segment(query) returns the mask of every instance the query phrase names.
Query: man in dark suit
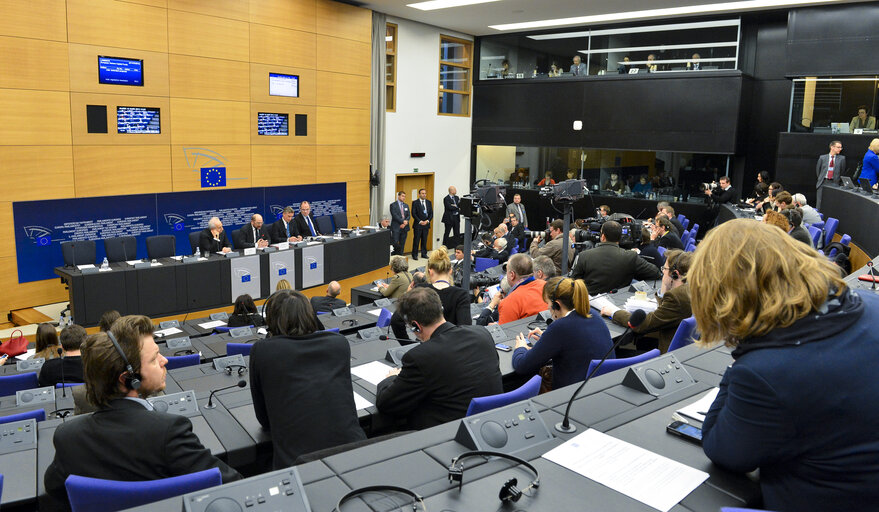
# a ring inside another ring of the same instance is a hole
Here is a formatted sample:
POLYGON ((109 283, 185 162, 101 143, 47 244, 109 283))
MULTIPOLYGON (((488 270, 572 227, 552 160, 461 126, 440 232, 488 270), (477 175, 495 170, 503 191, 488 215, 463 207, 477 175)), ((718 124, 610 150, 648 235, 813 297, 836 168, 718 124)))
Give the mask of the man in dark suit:
POLYGON ((581 252, 573 269, 572 275, 573 279, 583 279, 591 296, 628 286, 633 279, 644 280, 655 280, 660 278, 661 274, 657 267, 639 256, 633 251, 626 250, 619 247, 622 231, 620 224, 615 221, 606 221, 601 228, 600 243, 594 248, 581 252))
POLYGON ((281 218, 272 224, 269 231, 272 244, 287 242, 295 242, 303 240, 298 234, 292 221, 296 211, 290 206, 286 206, 282 213, 281 218))
POLYGON ((818 160, 816 165, 817 181, 816 187, 817 191, 817 197, 816 208, 820 210, 822 197, 822 187, 827 181, 839 185, 842 176, 846 169, 846 163, 845 156, 840 154, 843 147, 841 141, 831 141, 829 149, 829 153, 821 155, 818 160))
POLYGON ((227 253, 231 251, 231 246, 223 227, 222 223, 218 217, 212 217, 209 221, 208 227, 201 232, 199 236, 199 249, 203 255, 208 255, 215 252, 227 253))
POLYGON ((306 201, 302 201, 300 205, 299 212, 295 217, 293 221, 297 235, 301 237, 312 237, 319 236, 322 234, 318 229, 311 211, 310 204, 306 201))
POLYGON ((661 208, 658 207, 660 213, 667 217, 672 224, 676 233, 680 237, 685 230, 682 223, 680 221, 676 216, 674 208, 666 202, 661 202, 662 206, 661 208))
POLYGON ((326 295, 324 296, 315 296, 310 299, 311 304, 315 312, 321 312, 332 313, 334 309, 344 308, 348 305, 342 300, 337 298, 341 291, 341 285, 336 281, 331 281, 328 285, 326 295))
MULTIPOLYGON (((518 247, 519 252, 525 249, 525 234, 524 227, 515 215, 510 214, 509 219, 509 239, 512 244, 518 247)), ((507 247, 512 251, 513 246, 507 247)))
POLYGON ((263 248, 268 246, 270 237, 268 230, 264 227, 263 219, 260 214, 253 214, 251 218, 251 222, 240 230, 243 238, 243 248, 263 248))
POLYGON ((503 393, 498 356, 489 332, 480 326, 457 326, 444 320, 441 300, 435 290, 428 287, 417 287, 403 295, 397 304, 397 310, 408 324, 412 326, 421 344, 404 355, 401 369, 392 370, 377 386, 376 407, 382 413, 407 420, 408 428, 423 429, 464 417, 472 398, 503 393))
POLYGON ((394 248, 393 254, 397 255, 402 255, 404 251, 405 243, 410 227, 410 210, 408 204, 405 203, 406 195, 404 191, 397 192, 397 200, 389 205, 389 210, 391 217, 391 222, 390 226, 391 232, 391 237, 394 248))
POLYGON ((675 249, 684 250, 685 248, 681 238, 675 234, 673 226, 668 218, 662 215, 658 215, 653 226, 651 234, 651 238, 656 246, 663 247, 668 250, 675 249))
POLYGON ((211 454, 193 433, 191 421, 184 416, 155 411, 143 397, 165 389, 166 359, 161 355, 152 335, 152 321, 146 316, 130 315, 116 321, 110 331, 89 337, 82 348, 87 394, 98 409, 94 414, 69 419, 56 429, 53 439, 55 455, 45 474, 45 488, 51 499, 62 509, 67 507, 66 478, 72 474, 95 478, 126 481, 153 480, 183 475, 212 468, 219 468, 224 483, 240 479, 241 475, 211 454), (112 338, 117 341, 119 348, 114 345, 112 338))
POLYGON ((420 189, 418 192, 419 198, 412 203, 411 210, 413 221, 413 234, 412 259, 418 259, 419 246, 420 246, 422 258, 427 258, 427 244, 430 233, 431 223, 433 216, 432 202, 427 197, 426 189, 420 189))
POLYGON ((728 203, 738 203, 739 197, 734 188, 730 185, 730 180, 728 176, 723 176, 719 178, 719 187, 717 190, 713 191, 709 188, 705 190, 705 194, 709 196, 709 202, 714 205, 718 205, 728 203))
POLYGON ((39 387, 53 386, 62 382, 75 383, 83 382, 83 370, 80 349, 87 336, 86 330, 78 325, 72 324, 65 327, 61 332, 59 337, 64 357, 53 358, 46 361, 39 372, 39 387))
POLYGON ((456 187, 450 186, 448 190, 448 195, 444 197, 443 202, 444 208, 444 212, 441 220, 444 225, 443 245, 448 248, 452 247, 452 242, 456 243, 460 233, 460 211, 459 207, 460 199, 457 195, 456 187), (454 240, 449 237, 450 232, 453 233, 454 240))

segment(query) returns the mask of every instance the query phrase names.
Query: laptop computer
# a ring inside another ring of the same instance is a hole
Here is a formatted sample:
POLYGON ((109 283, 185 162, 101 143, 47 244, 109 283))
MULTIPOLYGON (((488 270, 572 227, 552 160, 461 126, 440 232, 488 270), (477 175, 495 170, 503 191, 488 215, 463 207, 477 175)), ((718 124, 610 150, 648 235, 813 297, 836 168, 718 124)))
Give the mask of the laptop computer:
POLYGON ((842 176, 841 179, 841 183, 843 187, 849 189, 853 189, 855 188, 854 184, 850 178, 846 176, 842 176))
POLYGON ((858 181, 863 191, 869 194, 874 194, 876 193, 873 189, 871 185, 869 180, 865 178, 860 178, 858 181))

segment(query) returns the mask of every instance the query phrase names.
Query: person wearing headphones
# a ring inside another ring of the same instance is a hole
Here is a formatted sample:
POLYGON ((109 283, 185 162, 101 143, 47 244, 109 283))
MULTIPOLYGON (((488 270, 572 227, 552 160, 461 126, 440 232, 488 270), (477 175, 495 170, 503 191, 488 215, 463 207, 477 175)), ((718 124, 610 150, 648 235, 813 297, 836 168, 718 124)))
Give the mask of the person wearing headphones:
POLYGON ((517 374, 532 375, 551 362, 551 374, 545 370, 539 371, 546 381, 551 375, 551 389, 558 389, 585 379, 589 363, 592 359, 601 359, 613 345, 610 333, 604 321, 599 316, 590 314, 589 297, 584 281, 561 277, 555 277, 548 280, 543 289, 543 299, 549 306, 553 321, 544 332, 538 328, 529 331, 527 335, 519 333, 516 338, 516 343, 512 358, 512 366, 517 374), (527 344, 533 339, 533 348, 527 344))
MULTIPOLYGON (((632 329, 636 333, 657 332, 659 350, 663 353, 667 352, 669 345, 681 321, 692 316, 689 287, 686 282, 686 275, 690 267, 693 253, 674 249, 666 252, 666 261, 662 268, 662 282, 660 292, 657 296, 657 309, 647 315, 643 323, 632 329)), ((631 314, 624 309, 616 309, 609 307, 604 307, 601 311, 602 315, 611 317, 616 324, 627 326, 631 314)))
POLYGON ((126 481, 154 480, 183 475, 212 468, 219 468, 224 483, 240 479, 241 475, 211 454, 194 433, 189 419, 184 416, 156 411, 144 398, 165 388, 167 359, 161 355, 153 337, 153 324, 149 317, 137 315, 123 316, 114 323, 110 331, 89 336, 81 348, 85 385, 89 401, 99 409, 92 414, 68 419, 56 429, 54 436, 55 458, 46 470, 44 483, 51 502, 47 510, 69 508, 65 481, 70 474, 95 478, 126 481))

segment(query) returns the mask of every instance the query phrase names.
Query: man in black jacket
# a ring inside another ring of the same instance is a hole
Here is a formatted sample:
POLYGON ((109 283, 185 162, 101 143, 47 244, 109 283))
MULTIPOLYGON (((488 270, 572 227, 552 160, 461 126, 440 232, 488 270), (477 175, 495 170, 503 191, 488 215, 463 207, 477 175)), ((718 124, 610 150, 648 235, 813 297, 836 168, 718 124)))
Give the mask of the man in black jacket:
POLYGON ((263 248, 268 246, 271 237, 263 222, 263 217, 259 214, 253 214, 251 217, 251 222, 240 229, 243 239, 243 248, 263 248))
POLYGON ((620 224, 614 221, 606 221, 601 228, 600 243, 594 248, 581 252, 571 274, 574 279, 584 279, 589 295, 595 295, 628 286, 633 279, 646 280, 657 280, 662 276, 657 267, 640 257, 633 251, 626 250, 619 247, 622 231, 620 224))
POLYGON ((231 251, 231 245, 224 230, 222 223, 218 217, 213 217, 209 220, 208 227, 201 232, 199 236, 199 247, 203 255, 208 255, 217 252, 227 253, 231 251))
POLYGON ((377 385, 376 406, 381 413, 406 419, 409 428, 424 429, 463 417, 472 398, 503 393, 497 352, 490 334, 481 326, 456 326, 444 320, 441 301, 436 291, 428 287, 416 287, 401 297, 397 304, 397 310, 415 331, 415 335, 422 343, 402 356, 402 369, 393 370, 377 385))
POLYGON ((391 238, 394 248, 393 255, 403 255, 406 240, 410 227, 410 210, 409 205, 405 203, 406 195, 405 191, 398 191, 396 201, 389 205, 389 210, 391 217, 391 222, 390 226, 391 232, 391 238))
POLYGON ((342 300, 337 298, 341 291, 341 285, 336 281, 331 281, 328 285, 326 295, 324 296, 315 296, 310 299, 311 304, 315 312, 319 312, 332 313, 334 309, 344 308, 348 305, 342 300))
POLYGON ((723 176, 719 178, 719 188, 713 192, 710 188, 705 189, 705 194, 709 197, 709 201, 714 205, 718 205, 728 203, 738 203, 739 197, 735 189, 731 186, 729 176, 723 176))
POLYGON ((664 216, 658 215, 652 228, 651 238, 656 246, 667 249, 675 249, 684 250, 685 248, 681 238, 675 234, 673 226, 668 218, 664 216))
POLYGON ((448 195, 443 198, 444 213, 441 220, 444 225, 443 245, 450 249, 453 241, 457 241, 460 233, 460 208, 459 210, 460 199, 457 195, 456 187, 450 186, 448 190, 448 195), (454 238, 448 237, 451 232, 454 238))
POLYGON ((411 204, 411 210, 413 221, 413 234, 412 259, 418 259, 419 246, 420 246, 422 258, 427 258, 427 244, 431 229, 431 222, 433 218, 433 210, 431 201, 427 197, 427 193, 425 189, 418 190, 419 197, 411 204))
POLYGON ((299 214, 297 214, 293 220, 293 223, 295 227, 296 234, 300 237, 318 236, 322 234, 317 228, 314 218, 311 212, 310 204, 306 201, 302 201, 300 204, 299 214))
POLYGON ((80 349, 87 337, 86 329, 78 325, 72 324, 65 327, 61 332, 59 337, 64 356, 47 360, 39 371, 39 387, 54 386, 59 383, 65 382, 72 383, 83 383, 83 370, 80 349))

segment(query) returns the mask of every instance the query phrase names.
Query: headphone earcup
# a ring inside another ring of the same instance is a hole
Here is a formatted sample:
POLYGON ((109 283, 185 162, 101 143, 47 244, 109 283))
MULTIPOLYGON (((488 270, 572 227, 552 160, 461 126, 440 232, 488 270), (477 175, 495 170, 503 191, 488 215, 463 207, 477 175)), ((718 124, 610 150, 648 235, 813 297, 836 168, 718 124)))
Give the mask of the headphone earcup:
POLYGON ((680 275, 678 271, 677 270, 673 270, 671 274, 671 276, 673 280, 676 280, 680 279, 680 275))
POLYGON ((558 302, 559 301, 553 301, 550 306, 553 310, 557 311, 561 310, 561 308, 558 302))
POLYGON ((411 325, 413 332, 417 333, 421 332, 421 330, 417 324, 416 322, 412 322, 411 325))
POLYGON ((501 489, 498 496, 502 503, 513 502, 518 502, 522 495, 522 491, 517 488, 517 478, 512 478, 506 482, 501 489))
POLYGON ((140 375, 136 373, 130 374, 125 378, 125 383, 128 388, 132 390, 138 390, 141 386, 141 382, 140 375))

